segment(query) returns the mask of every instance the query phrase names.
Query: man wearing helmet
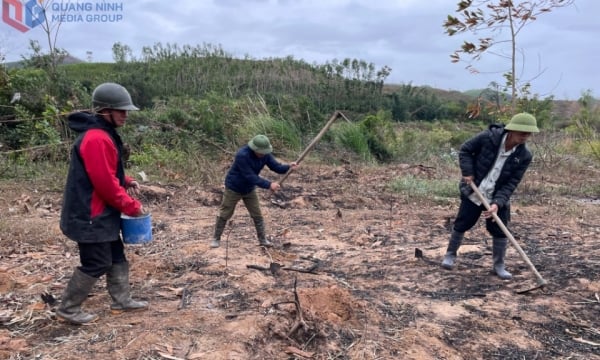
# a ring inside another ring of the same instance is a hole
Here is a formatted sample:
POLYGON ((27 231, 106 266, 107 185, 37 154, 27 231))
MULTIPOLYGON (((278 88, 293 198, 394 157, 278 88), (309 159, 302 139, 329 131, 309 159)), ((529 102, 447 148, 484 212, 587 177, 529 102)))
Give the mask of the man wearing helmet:
POLYGON ((493 124, 486 130, 466 141, 461 147, 459 153, 459 161, 462 177, 460 184, 461 202, 442 264, 445 269, 453 269, 457 255, 457 251, 460 246, 466 231, 471 229, 477 222, 482 213, 486 220, 486 228, 493 238, 492 252, 494 273, 502 279, 507 280, 513 277, 505 268, 504 259, 508 240, 498 225, 493 220, 492 214, 494 211, 506 226, 510 218, 510 197, 517 186, 520 182, 532 160, 532 154, 525 144, 531 134, 539 132, 534 115, 526 113, 520 113, 513 116, 507 126, 493 124), (471 182, 475 183, 490 205, 489 211, 485 209, 470 187, 471 182))
POLYGON ((60 318, 76 324, 84 324, 95 320, 98 316, 82 311, 81 305, 86 299, 93 286, 102 275, 106 274, 107 289, 113 300, 111 309, 116 312, 147 309, 148 305, 146 301, 135 301, 130 297, 129 276, 129 269, 120 235, 120 221, 121 213, 131 216, 138 216, 144 213, 141 203, 129 195, 127 191, 139 192, 139 184, 125 174, 122 160, 123 142, 115 129, 125 124, 129 110, 140 110, 134 105, 128 92, 123 86, 113 83, 103 83, 93 91, 92 100, 94 113, 84 112, 72 113, 68 118, 69 127, 79 134, 72 147, 70 164, 64 193, 60 224, 61 231, 69 238, 77 242, 81 265, 76 268, 63 294, 61 303, 56 313, 60 318))
POLYGON ((216 248, 220 246, 220 239, 228 220, 232 217, 237 203, 242 199, 254 223, 260 246, 271 247, 272 243, 266 239, 264 219, 261 212, 260 205, 256 189, 258 187, 275 191, 280 190, 280 183, 272 182, 259 176, 259 174, 265 165, 274 172, 281 174, 287 173, 289 169, 295 170, 298 166, 294 161, 288 165, 279 163, 272 155, 272 147, 267 136, 263 135, 257 135, 236 153, 234 161, 226 176, 225 183, 225 189, 222 201, 216 221, 214 235, 210 248, 216 248))

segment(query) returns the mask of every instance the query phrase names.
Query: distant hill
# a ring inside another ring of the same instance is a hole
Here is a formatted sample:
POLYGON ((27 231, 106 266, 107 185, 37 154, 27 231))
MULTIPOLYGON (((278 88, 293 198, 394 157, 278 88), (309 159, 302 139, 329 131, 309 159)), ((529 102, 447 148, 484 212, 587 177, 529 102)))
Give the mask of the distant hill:
MULTIPOLYGON (((451 91, 427 87, 431 91, 439 98, 445 101, 453 101, 457 102, 461 101, 468 102, 474 102, 479 96, 488 97, 493 90, 487 89, 473 89, 462 92, 453 90, 451 91)), ((555 119, 569 119, 580 110, 581 106, 578 101, 572 100, 553 100, 553 109, 552 114, 555 119)), ((392 92, 398 89, 400 86, 395 86, 387 86, 387 91, 392 92)))
MULTIPOLYGON (((447 90, 439 89, 428 86, 413 86, 416 88, 424 88, 435 95, 442 100, 458 102, 470 102, 474 100, 477 96, 473 96, 466 92, 462 92, 454 90, 447 90)), ((394 84, 385 84, 383 90, 383 94, 388 94, 399 91, 404 85, 394 84)))
MULTIPOLYGON (((67 65, 74 64, 83 63, 84 61, 69 54, 64 57, 60 63, 62 65, 67 65)), ((21 59, 20 61, 7 62, 5 65, 7 69, 18 68, 23 66, 23 62, 21 59)))
MULTIPOLYGON (((309 65, 301 62, 276 59, 264 61, 221 59, 217 57, 206 57, 216 61, 213 67, 207 67, 211 63, 207 61, 192 66, 183 62, 178 73, 171 66, 167 70, 160 68, 162 62, 155 62, 155 70, 144 69, 145 73, 152 72, 164 75, 151 83, 162 83, 164 88, 176 79, 202 79, 201 83, 208 83, 210 76, 229 77, 215 82, 211 82, 209 87, 215 91, 214 84, 220 84, 233 81, 227 88, 228 93, 233 89, 247 87, 256 88, 262 93, 268 93, 268 89, 257 88, 257 85, 269 84, 269 79, 273 78, 271 82, 285 85, 280 89, 276 89, 276 93, 294 92, 289 89, 305 89, 299 94, 312 96, 314 85, 330 81, 321 79, 322 74, 309 65), (248 79, 246 75, 257 71, 265 80, 251 86, 252 81, 256 81, 256 75, 248 79), (302 79, 303 86, 299 85, 298 79, 302 79), (217 66, 220 70, 215 72, 213 68, 217 66), (269 70, 259 70, 264 67, 269 70)), ((409 83, 405 84, 387 84, 383 83, 382 94, 389 94, 402 91, 409 87, 425 90, 429 93, 434 95, 442 102, 453 102, 465 107, 475 105, 479 96, 491 100, 495 94, 491 89, 474 89, 463 91, 438 89, 428 86, 413 86, 409 83)), ((60 65, 75 65, 68 67, 68 73, 71 78, 90 82, 106 79, 107 74, 118 78, 117 73, 123 69, 118 70, 115 63, 91 63, 67 54, 61 61, 60 65)), ((578 101, 560 100, 554 100, 553 117, 559 119, 570 119, 580 108, 578 101)), ((330 87, 327 94, 340 90, 342 95, 334 96, 335 107, 351 107, 344 104, 343 100, 347 98, 345 86, 340 88, 330 87)), ((183 87, 190 81, 180 81, 170 93, 202 93, 200 91, 183 87)), ((141 101, 143 96, 148 95, 147 106, 152 106, 152 96, 157 94, 150 94, 151 87, 142 88, 137 95, 137 100, 141 101)), ((138 72, 135 63, 126 63, 128 78, 138 72)), ((23 67, 24 60, 5 63, 7 69, 23 67)), ((376 101, 367 99, 369 94, 374 94, 372 89, 366 88, 362 97, 367 103, 376 101)), ((324 96, 317 96, 319 104, 323 102, 324 96)), ((140 84, 134 83, 132 89, 140 84)), ((194 80, 194 84, 199 82, 194 80)))
POLYGON ((581 106, 578 101, 562 100, 555 100, 553 103, 553 110, 552 112, 554 117, 563 120, 569 119, 580 110, 581 106))

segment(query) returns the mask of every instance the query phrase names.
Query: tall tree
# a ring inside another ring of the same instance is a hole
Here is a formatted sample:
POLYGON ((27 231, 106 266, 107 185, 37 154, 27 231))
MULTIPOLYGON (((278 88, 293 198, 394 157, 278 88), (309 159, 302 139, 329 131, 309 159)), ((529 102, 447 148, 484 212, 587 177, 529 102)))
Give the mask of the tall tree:
POLYGON ((128 62, 129 60, 133 60, 133 53, 131 48, 127 45, 121 43, 121 42, 117 42, 112 45, 113 58, 115 62, 120 64, 128 62))
MULTIPOLYGON (((452 36, 466 32, 470 32, 475 35, 483 33, 490 33, 489 37, 479 38, 476 42, 464 41, 461 47, 451 55, 451 62, 459 62, 462 54, 470 56, 472 60, 479 60, 484 53, 494 53, 499 56, 500 51, 489 50, 493 47, 499 47, 503 44, 508 44, 510 48, 508 57, 511 63, 510 70, 505 76, 507 85, 511 90, 511 109, 513 113, 516 111, 518 78, 516 73, 517 59, 517 38, 522 29, 531 22, 536 20, 539 15, 550 11, 554 9, 571 5, 575 0, 536 0, 522 1, 500 0, 462 0, 458 2, 457 16, 448 15, 443 25, 448 35, 452 36), (508 30, 508 35, 503 32, 508 30)), ((468 69, 476 71, 469 62, 468 69)))

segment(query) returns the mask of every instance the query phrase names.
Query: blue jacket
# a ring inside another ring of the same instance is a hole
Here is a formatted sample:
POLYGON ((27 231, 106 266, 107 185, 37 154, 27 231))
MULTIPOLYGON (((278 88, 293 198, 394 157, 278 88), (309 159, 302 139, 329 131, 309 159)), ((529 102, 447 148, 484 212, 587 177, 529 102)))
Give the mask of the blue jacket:
POLYGON ((236 152, 234 161, 225 178, 225 187, 240 194, 246 194, 254 190, 256 186, 269 190, 271 182, 259 176, 259 174, 265 165, 271 170, 280 174, 286 174, 291 166, 282 164, 275 160, 272 154, 267 154, 262 157, 257 157, 253 150, 251 150, 247 144, 236 152))
MULTIPOLYGON (((475 184, 478 186, 487 175, 494 165, 498 154, 503 136, 506 132, 503 125, 491 124, 488 129, 481 132, 472 138, 466 141, 461 147, 459 153, 459 161, 462 177, 473 176, 475 184)), ((532 154, 525 144, 519 144, 506 161, 497 180, 494 191, 493 198, 490 204, 495 203, 500 208, 508 205, 512 194, 522 179, 526 171, 532 160, 532 154)), ((460 188, 462 196, 469 196, 472 192, 470 186, 465 183, 461 179, 460 188)))

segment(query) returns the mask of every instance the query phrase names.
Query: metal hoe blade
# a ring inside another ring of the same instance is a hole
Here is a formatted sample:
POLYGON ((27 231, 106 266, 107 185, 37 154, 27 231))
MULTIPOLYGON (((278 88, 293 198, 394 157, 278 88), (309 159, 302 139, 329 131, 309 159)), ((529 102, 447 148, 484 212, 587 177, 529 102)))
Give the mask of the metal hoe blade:
MULTIPOLYGON (((513 246, 534 274, 536 278, 537 285, 533 287, 527 289, 515 291, 520 294, 529 292, 537 289, 542 288, 548 284, 548 283, 539 273, 526 254, 507 228, 503 223, 496 213, 492 213, 494 221, 497 223, 503 232, 510 241, 513 246)), ((486 199, 483 196, 476 185, 472 181, 470 185, 474 192, 482 203, 484 204, 485 208, 489 210, 490 206, 486 199)))

